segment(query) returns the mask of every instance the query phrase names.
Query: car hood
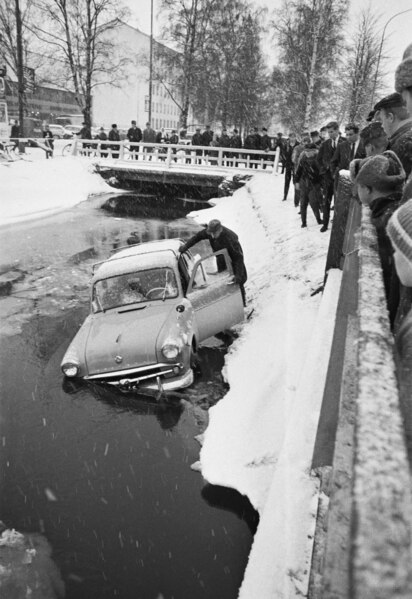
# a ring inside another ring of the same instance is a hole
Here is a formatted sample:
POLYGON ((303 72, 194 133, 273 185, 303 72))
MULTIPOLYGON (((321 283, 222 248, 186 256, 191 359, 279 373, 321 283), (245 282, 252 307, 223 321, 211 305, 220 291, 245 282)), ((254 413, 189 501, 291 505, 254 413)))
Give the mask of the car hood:
POLYGON ((128 310, 123 312, 116 309, 109 312, 96 314, 90 325, 90 329, 85 348, 85 358, 89 375, 109 372, 149 365, 157 362, 156 351, 156 342, 158 335, 170 313, 174 308, 174 304, 158 302, 154 304, 147 304, 136 309, 128 310))

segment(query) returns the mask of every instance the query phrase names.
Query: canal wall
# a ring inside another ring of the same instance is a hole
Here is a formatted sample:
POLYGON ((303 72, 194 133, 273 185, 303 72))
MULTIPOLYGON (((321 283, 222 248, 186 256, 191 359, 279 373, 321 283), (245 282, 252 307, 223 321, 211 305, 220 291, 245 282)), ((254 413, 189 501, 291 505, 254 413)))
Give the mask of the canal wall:
MULTIPOLYGON (((342 228, 345 232, 340 256, 337 246, 329 251, 328 259, 340 262, 343 274, 336 329, 329 364, 335 375, 330 376, 325 389, 324 403, 337 404, 337 414, 333 444, 328 441, 324 423, 320 427, 313 465, 319 474, 327 478, 328 511, 319 516, 308 596, 312 599, 401 599, 412 596, 412 507, 410 466, 408 462, 399 400, 393 338, 390 328, 375 229, 371 222, 369 208, 361 207, 353 196, 347 181, 343 180, 336 202, 346 204, 336 225, 340 239, 342 228)), ((331 236, 331 247, 336 240, 331 236)))

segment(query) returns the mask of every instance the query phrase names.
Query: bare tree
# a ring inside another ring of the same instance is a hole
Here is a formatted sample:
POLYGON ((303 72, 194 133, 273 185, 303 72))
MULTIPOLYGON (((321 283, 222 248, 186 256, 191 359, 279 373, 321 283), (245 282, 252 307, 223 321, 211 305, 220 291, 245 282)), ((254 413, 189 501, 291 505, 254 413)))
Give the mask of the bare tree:
POLYGON ((341 71, 342 90, 341 94, 343 107, 347 113, 349 121, 358 122, 365 118, 370 110, 373 91, 377 84, 382 78, 383 69, 378 62, 378 58, 380 43, 380 36, 377 25, 378 19, 373 13, 370 6, 359 14, 357 27, 348 49, 344 67, 341 71))
POLYGON ((283 122, 297 128, 307 129, 316 118, 329 89, 333 84, 340 51, 343 45, 343 22, 348 10, 348 0, 295 0, 291 2, 284 0, 282 9, 272 23, 280 53, 279 63, 272 75, 273 90, 277 106, 283 122))
POLYGON ((117 85, 126 78, 125 67, 132 61, 126 49, 122 50, 114 38, 115 33, 121 18, 126 18, 128 11, 116 0, 33 0, 43 17, 42 25, 33 26, 33 31, 41 41, 53 50, 53 58, 58 76, 66 78, 66 88, 74 91, 77 103, 84 116, 87 125, 91 126, 92 94, 93 90, 97 85, 108 84, 117 85))

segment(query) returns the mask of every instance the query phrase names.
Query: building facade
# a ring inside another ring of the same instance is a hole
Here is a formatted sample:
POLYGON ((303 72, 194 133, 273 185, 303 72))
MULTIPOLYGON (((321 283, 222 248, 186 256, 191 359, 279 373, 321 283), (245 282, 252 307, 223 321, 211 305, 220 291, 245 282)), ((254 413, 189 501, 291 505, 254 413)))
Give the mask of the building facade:
MULTIPOLYGON (((117 44, 128 51, 131 59, 129 64, 126 68, 126 76, 115 86, 109 84, 99 85, 94 88, 92 107, 93 125, 109 128, 113 122, 121 129, 129 128, 131 120, 136 120, 139 127, 143 130, 149 117, 150 47, 150 36, 123 22, 120 23, 112 33, 115 37, 117 44)), ((151 124, 154 129, 179 129, 180 109, 162 83, 156 80, 153 75, 152 88, 152 99, 151 124)), ((178 90, 172 88, 172 95, 178 98, 178 90)), ((158 46, 158 41, 153 43, 158 46)))

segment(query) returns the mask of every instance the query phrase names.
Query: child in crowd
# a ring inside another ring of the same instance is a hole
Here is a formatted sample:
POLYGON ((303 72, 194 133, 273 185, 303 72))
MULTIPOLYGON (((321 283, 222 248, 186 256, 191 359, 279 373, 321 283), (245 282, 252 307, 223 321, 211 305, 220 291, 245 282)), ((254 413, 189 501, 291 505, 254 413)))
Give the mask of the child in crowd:
POLYGON ((371 219, 376 228, 378 241, 378 248, 382 266, 384 284, 391 324, 393 325, 399 301, 399 283, 394 268, 392 247, 386 232, 386 226, 390 217, 400 204, 402 195, 402 189, 405 178, 405 173, 399 158, 391 151, 386 151, 382 154, 377 155, 361 160, 353 160, 350 166, 351 176, 356 185, 358 195, 361 203, 371 209, 371 219))
MULTIPOLYGON (((402 321, 395 339, 397 370, 401 406, 405 422, 405 428, 409 453, 412 454, 412 308, 402 321)), ((394 248, 394 260, 397 273, 401 282, 405 287, 412 288, 412 198, 394 212, 388 223, 387 232, 394 248)))

